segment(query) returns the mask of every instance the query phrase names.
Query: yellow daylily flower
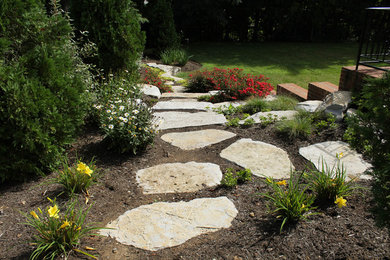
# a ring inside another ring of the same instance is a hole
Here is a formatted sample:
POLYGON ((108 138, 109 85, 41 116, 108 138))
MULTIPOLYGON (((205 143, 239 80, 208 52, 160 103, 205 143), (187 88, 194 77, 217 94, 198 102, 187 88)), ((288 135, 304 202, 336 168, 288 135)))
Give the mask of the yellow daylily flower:
POLYGON ((39 220, 39 218, 37 214, 33 211, 30 212, 30 213, 34 218, 39 220))
POLYGON ((87 165, 84 171, 84 173, 90 176, 91 178, 91 175, 93 172, 87 165))
POLYGON ((60 229, 62 229, 66 227, 70 226, 70 221, 69 223, 66 219, 60 227, 60 229))
POLYGON ((344 206, 346 206, 346 204, 347 200, 345 199, 342 198, 344 197, 337 197, 337 198, 334 203, 337 204, 338 207, 341 208, 344 206))
POLYGON ((286 180, 283 180, 275 183, 278 185, 286 186, 287 184, 286 180))
POLYGON ((49 217, 58 218, 59 218, 58 212, 59 214, 59 210, 57 206, 58 205, 53 205, 55 206, 50 206, 48 210, 49 217))
POLYGON ((301 209, 305 208, 305 204, 302 204, 301 208, 303 208, 301 209))
POLYGON ((80 172, 84 172, 86 168, 87 167, 88 167, 85 163, 79 162, 77 166, 77 169, 76 170, 80 172))

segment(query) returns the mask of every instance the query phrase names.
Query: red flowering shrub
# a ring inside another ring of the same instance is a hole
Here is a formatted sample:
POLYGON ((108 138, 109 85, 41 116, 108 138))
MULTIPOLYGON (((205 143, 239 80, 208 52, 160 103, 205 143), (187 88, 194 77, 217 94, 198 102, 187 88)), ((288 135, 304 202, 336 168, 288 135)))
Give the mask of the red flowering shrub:
POLYGON ((141 77, 142 83, 147 84, 153 85, 158 87, 159 88, 161 93, 167 92, 171 92, 172 90, 171 86, 165 84, 166 80, 162 79, 159 75, 159 71, 160 70, 147 67, 143 67, 141 73, 141 77))
POLYGON ((221 90, 220 96, 222 96, 224 100, 229 100, 244 99, 250 96, 264 97, 268 95, 273 89, 272 85, 267 82, 268 78, 266 78, 262 75, 257 76, 249 74, 245 74, 242 69, 235 68, 233 69, 223 69, 215 68, 211 71, 205 70, 189 76, 191 77, 188 86, 189 91, 194 92, 207 92, 211 90, 221 90))

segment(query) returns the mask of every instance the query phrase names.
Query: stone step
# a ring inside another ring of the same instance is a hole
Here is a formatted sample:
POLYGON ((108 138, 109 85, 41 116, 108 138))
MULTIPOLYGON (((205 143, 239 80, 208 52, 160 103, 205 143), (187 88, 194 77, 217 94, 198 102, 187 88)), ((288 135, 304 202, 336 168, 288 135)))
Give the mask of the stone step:
POLYGON ((155 120, 156 124, 158 125, 157 129, 160 130, 189 127, 197 126, 216 125, 221 125, 227 122, 226 118, 222 115, 214 112, 198 112, 194 113, 186 112, 173 112, 154 112, 155 120))
POLYGON ((164 98, 197 98, 201 96, 208 95, 207 93, 163 93, 161 97, 164 98))
POLYGON ((180 101, 176 100, 174 101, 162 101, 158 102, 153 106, 153 110, 157 111, 166 110, 194 110, 207 111, 209 107, 210 108, 213 107, 213 104, 209 102, 199 102, 195 101, 191 102, 185 101, 180 101))
POLYGON ((327 95, 336 91, 338 91, 338 86, 329 82, 310 82, 308 86, 308 92, 307 99, 310 100, 323 100, 327 95))
POLYGON ((293 83, 283 83, 277 85, 277 95, 283 94, 292 96, 296 98, 301 101, 307 100, 308 94, 308 90, 305 89, 293 83))

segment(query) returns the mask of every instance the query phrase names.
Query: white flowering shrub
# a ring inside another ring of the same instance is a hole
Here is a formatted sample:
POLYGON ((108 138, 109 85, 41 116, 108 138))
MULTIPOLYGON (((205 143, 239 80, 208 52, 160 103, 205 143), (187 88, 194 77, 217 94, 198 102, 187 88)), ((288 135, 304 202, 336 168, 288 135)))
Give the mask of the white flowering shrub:
POLYGON ((122 153, 129 152, 135 154, 153 142, 156 131, 152 121, 153 119, 151 110, 141 99, 142 94, 136 84, 123 78, 119 79, 115 79, 111 77, 97 96, 98 98, 97 104, 94 105, 99 119, 101 128, 105 134, 105 138, 109 141, 110 147, 108 148, 114 149, 122 153))

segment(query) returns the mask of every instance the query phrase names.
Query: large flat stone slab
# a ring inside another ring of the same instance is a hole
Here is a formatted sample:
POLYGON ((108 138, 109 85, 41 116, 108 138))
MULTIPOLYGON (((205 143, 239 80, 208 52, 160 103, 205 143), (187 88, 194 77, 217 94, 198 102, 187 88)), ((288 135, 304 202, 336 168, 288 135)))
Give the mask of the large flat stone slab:
POLYGON ((220 155, 221 157, 233 162, 242 167, 250 169, 254 175, 262 177, 271 177, 275 179, 280 179, 289 178, 290 172, 294 167, 291 162, 286 151, 282 150, 282 149, 270 144, 258 141, 253 141, 250 139, 240 139, 222 151, 220 155))
POLYGON ((159 130, 164 130, 168 129, 190 127, 194 126, 217 125, 221 125, 227 122, 226 118, 222 115, 214 112, 199 112, 195 113, 183 112, 157 112, 153 114, 157 118, 156 121, 159 130))
POLYGON ((243 124, 247 119, 252 118, 254 119, 255 124, 258 124, 262 122, 261 118, 265 117, 266 118, 270 117, 275 118, 275 121, 279 121, 284 119, 289 120, 293 119, 293 118, 298 112, 294 110, 288 110, 284 111, 279 111, 259 112, 252 115, 244 120, 242 120, 238 123, 243 124))
POLYGON ((119 242, 126 245, 131 245, 142 249, 154 251, 165 248, 179 245, 194 237, 207 233, 215 232, 223 228, 229 228, 233 220, 236 216, 238 212, 233 203, 226 197, 220 197, 216 198, 207 198, 195 199, 188 202, 175 202, 171 203, 165 202, 160 202, 148 205, 141 206, 126 212, 117 219, 109 223, 107 227, 113 229, 106 229, 100 230, 100 234, 113 237, 119 242))
POLYGON ((207 108, 211 107, 213 104, 209 102, 200 102, 194 101, 196 102, 181 101, 183 102, 175 101, 161 101, 156 103, 153 107, 154 110, 194 110, 207 111, 207 108))
POLYGON ((366 170, 373 166, 363 160, 362 156, 352 149, 350 147, 347 143, 340 141, 328 141, 300 148, 299 153, 308 160, 312 162, 318 170, 322 170, 322 161, 323 159, 330 168, 334 167, 337 163, 339 159, 335 156, 342 154, 340 162, 346 170, 348 178, 353 178, 358 177, 364 179, 370 179, 371 176, 363 174, 366 170))
POLYGON ((166 134, 161 137, 163 140, 171 144, 184 150, 191 150, 205 147, 214 144, 218 143, 236 136, 236 134, 227 131, 212 129, 206 129, 208 130, 193 131, 189 132, 171 133, 166 134))
POLYGON ((168 193, 181 192, 194 192, 202 189, 205 187, 211 187, 219 184, 222 178, 222 173, 218 165, 210 163, 205 163, 189 162, 187 163, 172 163, 162 164, 140 170, 136 174, 136 179, 138 183, 143 189, 144 194, 168 193))
POLYGON ((163 93, 162 96, 164 98, 195 98, 195 99, 201 96, 207 95, 207 93, 163 93))
POLYGON ((152 85, 146 84, 140 84, 141 90, 145 95, 157 98, 159 98, 161 97, 161 93, 158 87, 152 85))
POLYGON ((323 101, 315 100, 309 100, 301 102, 300 102, 296 105, 295 109, 298 110, 303 110, 309 112, 315 112, 319 106, 323 103, 323 101))

